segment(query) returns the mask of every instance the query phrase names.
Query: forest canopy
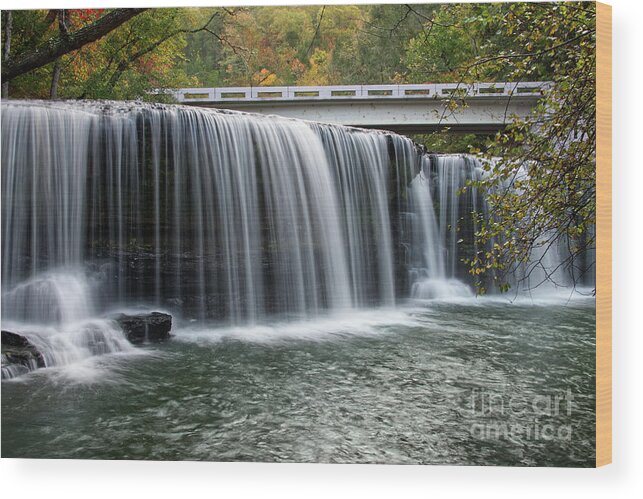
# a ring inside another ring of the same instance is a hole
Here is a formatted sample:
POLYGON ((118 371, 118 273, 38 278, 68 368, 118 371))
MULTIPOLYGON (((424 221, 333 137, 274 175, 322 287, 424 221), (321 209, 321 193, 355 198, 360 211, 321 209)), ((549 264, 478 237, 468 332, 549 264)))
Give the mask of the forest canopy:
MULTIPOLYGON (((535 80, 551 80, 555 66, 553 54, 538 59, 528 70, 518 69, 504 55, 531 48, 539 41, 521 38, 525 25, 523 4, 443 4, 333 5, 290 7, 116 9, 30 10, 2 11, 3 77, 8 74, 7 69, 23 56, 55 41, 73 38, 82 30, 119 11, 137 11, 102 37, 30 71, 10 78, 9 87, 13 98, 49 98, 52 80, 58 68, 59 75, 56 98, 147 98, 152 88, 230 86, 317 85, 413 83, 475 81, 514 81, 517 77, 535 80), (484 60, 495 57, 495 64, 484 60)), ((557 40, 566 20, 560 13, 546 35, 550 39, 557 40)), ((531 9, 556 12, 549 7, 556 4, 539 4, 531 9)), ((582 9, 579 3, 570 3, 560 9, 582 9)))
MULTIPOLYGON (((62 98, 108 98, 127 99, 148 97, 146 91, 158 87, 264 85, 309 85, 372 83, 389 83, 402 81, 406 72, 406 50, 411 40, 424 30, 424 19, 438 9, 436 5, 414 6, 414 14, 404 5, 328 6, 233 8, 189 8, 155 9, 140 13, 103 37, 30 72, 12 79, 10 83, 11 97, 48 98, 57 65, 61 72, 56 96, 62 98)), ((37 10, 25 11, 2 11, 3 68, 21 55, 63 35, 61 29, 72 34, 111 13, 106 8, 58 11, 37 10), (7 44, 11 49, 5 54, 7 44)))

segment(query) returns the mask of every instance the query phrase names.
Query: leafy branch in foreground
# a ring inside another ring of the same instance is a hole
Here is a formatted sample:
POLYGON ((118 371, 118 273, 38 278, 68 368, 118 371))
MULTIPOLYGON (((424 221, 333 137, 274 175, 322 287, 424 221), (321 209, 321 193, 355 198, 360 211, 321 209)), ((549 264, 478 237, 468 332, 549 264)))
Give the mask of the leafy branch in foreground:
MULTIPOLYGON (((495 286, 506 292, 510 287, 509 275, 520 275, 518 285, 532 289, 547 281, 562 285, 577 285, 594 266, 593 258, 596 190, 595 185, 595 78, 596 68, 595 5, 582 2, 548 3, 521 3, 510 4, 444 5, 434 18, 437 23, 426 23, 427 36, 412 40, 408 55, 409 79, 416 81, 439 74, 452 81, 464 84, 479 81, 522 81, 548 80, 552 83, 531 115, 524 120, 512 115, 510 125, 489 141, 484 152, 486 172, 480 180, 470 182, 468 187, 486 193, 487 215, 476 214, 478 252, 466 261, 480 294, 495 286), (564 256, 556 268, 552 269, 545 262, 548 248, 564 256), (572 283, 562 281, 563 272, 557 272, 563 267, 571 271, 572 283)), ((445 113, 453 112, 466 103, 454 98, 445 109, 445 113)), ((481 154, 482 148, 471 147, 471 152, 481 154)))
POLYGON ((101 38, 121 25, 147 9, 115 9, 101 17, 94 22, 74 32, 62 31, 59 36, 51 39, 29 51, 2 61, 2 82, 7 82, 23 74, 48 64, 65 55, 101 38))
POLYGON ((500 54, 492 60, 484 59, 480 63, 501 65, 514 81, 529 80, 539 67, 549 67, 552 85, 546 92, 531 116, 523 120, 514 117, 513 124, 496 136, 485 153, 489 159, 486 175, 480 180, 471 184, 487 193, 489 214, 479 221, 477 236, 479 251, 468 263, 482 293, 490 283, 506 291, 509 287, 508 276, 518 274, 522 286, 532 289, 547 281, 560 285, 577 285, 593 267, 591 252, 595 242, 594 234, 596 189, 595 160, 596 149, 595 94, 596 71, 595 50, 595 8, 593 4, 512 4, 501 25, 507 36, 513 36, 516 46, 525 47, 519 52, 500 54), (549 250, 558 252, 562 257, 556 268, 550 268, 545 261, 549 250), (572 282, 566 282, 564 277, 571 274, 572 282), (572 272, 559 272, 564 267, 572 272))

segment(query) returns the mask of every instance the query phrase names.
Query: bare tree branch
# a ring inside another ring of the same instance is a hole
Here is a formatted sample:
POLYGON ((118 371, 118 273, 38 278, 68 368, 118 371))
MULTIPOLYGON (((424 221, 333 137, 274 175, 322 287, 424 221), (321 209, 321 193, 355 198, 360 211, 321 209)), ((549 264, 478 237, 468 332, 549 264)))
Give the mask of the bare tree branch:
POLYGON ((323 6, 321 10, 320 16, 318 21, 317 26, 306 52, 306 56, 307 58, 311 50, 319 32, 323 18, 325 10, 325 6, 323 6))

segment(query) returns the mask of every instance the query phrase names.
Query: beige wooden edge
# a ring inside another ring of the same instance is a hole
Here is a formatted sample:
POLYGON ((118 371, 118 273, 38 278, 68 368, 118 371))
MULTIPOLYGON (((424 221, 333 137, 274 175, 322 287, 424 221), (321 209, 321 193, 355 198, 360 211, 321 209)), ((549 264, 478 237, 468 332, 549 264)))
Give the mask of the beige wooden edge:
POLYGON ((612 212, 611 200, 612 182, 612 30, 612 10, 611 6, 597 2, 597 48, 596 110, 597 130, 597 232, 596 275, 596 467, 612 463, 612 280, 612 230, 611 226, 612 212))

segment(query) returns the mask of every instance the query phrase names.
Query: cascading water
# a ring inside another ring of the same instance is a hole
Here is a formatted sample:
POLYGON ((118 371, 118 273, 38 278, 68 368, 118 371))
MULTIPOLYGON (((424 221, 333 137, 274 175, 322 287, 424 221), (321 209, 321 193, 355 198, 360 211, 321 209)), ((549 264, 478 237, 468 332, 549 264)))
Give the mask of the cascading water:
POLYGON ((93 304, 91 300, 91 290, 84 276, 72 269, 61 269, 57 271, 45 272, 31 279, 20 283, 2 295, 3 315, 25 322, 30 322, 44 324, 68 324, 91 317, 93 313, 93 304))
MULTIPOLYGON (((486 173, 478 159, 464 155, 423 155, 420 171, 410 184, 410 202, 414 240, 412 246, 416 252, 412 265, 413 281, 411 296, 420 299, 467 297, 474 296, 467 267, 462 262, 489 248, 477 248, 475 234, 478 229, 474 213, 480 214, 487 220, 490 216, 486 200, 471 182, 481 180, 486 173)), ((575 262, 570 258, 566 238, 543 235, 536 243, 526 261, 506 277, 518 293, 546 292, 570 287, 576 284, 593 286, 592 264, 594 257, 590 249, 575 262)), ((514 188, 510 181, 497 188, 501 190, 514 188)))
MULTIPOLYGON (((211 112, 189 108, 98 104, 7 103, 3 105, 3 241, 3 294, 24 296, 18 290, 56 268, 79 268, 94 275, 96 300, 106 308, 142 303, 174 309, 188 318, 221 320, 237 324, 258 322, 268 316, 307 317, 324 311, 395 303, 396 291, 391 205, 397 194, 391 192, 390 172, 413 168, 418 156, 411 141, 398 136, 236 113, 211 112), (405 164, 388 154, 391 142, 406 151, 405 164)), ((38 315, 28 299, 16 307, 17 300, 8 300, 5 317, 38 315)))
POLYGON ((425 299, 438 298, 469 297, 473 296, 473 290, 464 282, 467 278, 466 269, 461 262, 465 256, 470 257, 475 252, 473 219, 472 214, 478 210, 478 205, 483 205, 474 187, 460 191, 467 186, 467 180, 479 179, 480 165, 470 157, 458 155, 426 155, 421 158, 420 172, 412 181, 410 187, 411 209, 415 216, 412 223, 414 236, 413 247, 420 251, 413 263, 415 277, 411 295, 415 298, 425 299))
POLYGON ((140 305, 164 308, 183 318, 238 325, 304 318, 362 307, 393 306, 399 299, 474 296, 461 260, 476 250, 471 212, 484 209, 484 202, 473 188, 460 195, 468 179, 479 178, 479 162, 467 156, 437 156, 421 154, 411 140, 394 134, 255 115, 175 106, 111 103, 2 102, 2 320, 21 324, 31 340, 51 353, 52 363, 68 362, 70 357, 131 349, 116 325, 96 318, 110 310, 140 305))
POLYGON ((40 366, 34 358, 28 360, 29 367, 25 368, 7 361, 3 352, 2 378, 12 378, 39 367, 68 365, 96 355, 130 351, 134 348, 125 338, 122 331, 114 321, 94 316, 95 307, 93 302, 91 285, 83 272, 72 268, 60 268, 53 271, 46 271, 17 285, 2 294, 3 328, 20 331, 20 333, 38 353, 40 366))

